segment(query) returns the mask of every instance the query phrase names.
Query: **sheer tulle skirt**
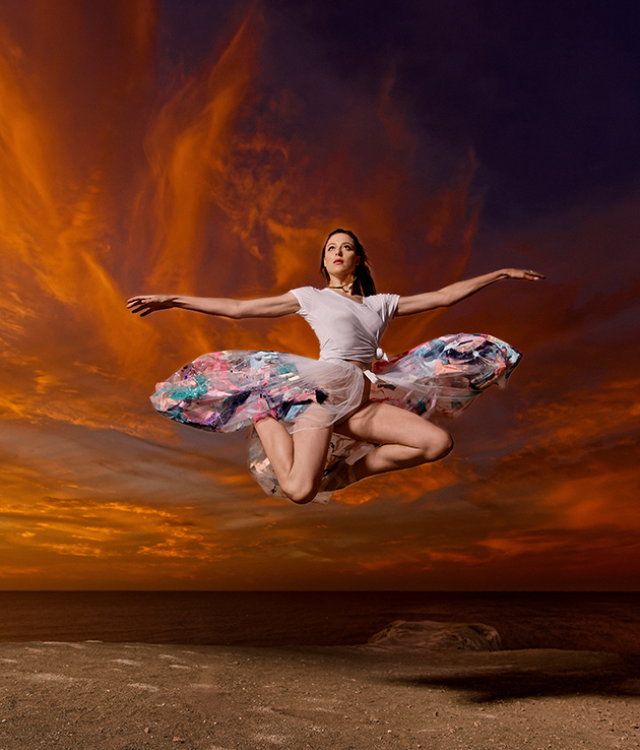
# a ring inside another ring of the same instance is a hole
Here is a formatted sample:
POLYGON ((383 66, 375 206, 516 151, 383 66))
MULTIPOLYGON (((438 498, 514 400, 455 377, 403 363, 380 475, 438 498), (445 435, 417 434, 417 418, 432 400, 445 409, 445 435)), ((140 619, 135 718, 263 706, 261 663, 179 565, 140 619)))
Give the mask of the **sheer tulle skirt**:
MULTIPOLYGON (((252 425, 258 418, 268 415, 280 420, 291 433, 301 429, 317 429, 337 424, 362 404, 366 376, 372 380, 370 400, 386 402, 428 419, 432 416, 454 416, 464 410, 490 384, 504 384, 522 356, 508 344, 486 334, 458 334, 445 336, 422 344, 386 362, 375 363, 372 373, 365 374, 357 366, 337 360, 315 360, 277 352, 234 350, 210 353, 201 356, 158 385, 151 402, 161 414, 188 425, 219 432, 230 432, 252 425)), ((323 485, 328 484, 341 462, 353 463, 375 446, 355 442, 334 433, 323 476, 323 485)), ((266 494, 284 497, 257 435, 253 429, 249 452, 249 467, 266 494)), ((316 501, 327 502, 332 492, 322 492, 322 487, 316 501)))
POLYGON ((271 351, 230 350, 205 354, 184 367, 164 382, 158 383, 151 401, 160 413, 184 424, 217 432, 231 432, 251 425, 262 416, 272 416, 285 423, 290 431, 328 427, 342 419, 360 405, 364 389, 363 372, 354 365, 336 360, 322 361, 271 351))

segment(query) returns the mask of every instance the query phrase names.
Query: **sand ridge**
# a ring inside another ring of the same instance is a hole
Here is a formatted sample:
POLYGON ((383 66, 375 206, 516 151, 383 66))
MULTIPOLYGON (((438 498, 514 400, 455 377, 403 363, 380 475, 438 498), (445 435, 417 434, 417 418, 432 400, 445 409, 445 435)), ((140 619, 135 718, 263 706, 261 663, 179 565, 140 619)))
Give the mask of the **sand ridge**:
POLYGON ((189 750, 307 750, 408 750, 412 748, 487 750, 495 748, 518 750, 640 748, 640 659, 608 653, 549 650, 482 652, 443 651, 394 653, 371 647, 254 648, 81 642, 0 643, 0 750, 68 750, 170 748, 189 750))

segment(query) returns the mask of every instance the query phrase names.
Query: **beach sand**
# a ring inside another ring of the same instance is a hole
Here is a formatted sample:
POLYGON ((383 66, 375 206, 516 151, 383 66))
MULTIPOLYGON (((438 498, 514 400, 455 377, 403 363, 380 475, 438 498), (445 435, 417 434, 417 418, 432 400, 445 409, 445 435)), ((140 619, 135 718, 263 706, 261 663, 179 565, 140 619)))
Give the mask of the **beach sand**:
POLYGON ((640 748, 640 658, 583 651, 541 650, 478 652, 453 651, 387 652, 369 647, 254 648, 104 643, 33 642, 0 644, 0 750, 60 749, 65 750, 176 748, 199 750, 271 750, 279 748, 325 750, 494 749, 518 750, 640 748))

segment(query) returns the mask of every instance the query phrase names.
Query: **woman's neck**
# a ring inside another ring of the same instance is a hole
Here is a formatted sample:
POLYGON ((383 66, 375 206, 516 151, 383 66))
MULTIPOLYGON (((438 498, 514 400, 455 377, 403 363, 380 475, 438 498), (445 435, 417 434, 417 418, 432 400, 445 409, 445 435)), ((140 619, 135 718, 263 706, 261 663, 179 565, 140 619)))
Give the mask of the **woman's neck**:
POLYGON ((356 279, 352 276, 345 280, 336 277, 332 275, 330 275, 327 287, 331 289, 337 290, 341 290, 342 292, 353 296, 353 289, 356 279))

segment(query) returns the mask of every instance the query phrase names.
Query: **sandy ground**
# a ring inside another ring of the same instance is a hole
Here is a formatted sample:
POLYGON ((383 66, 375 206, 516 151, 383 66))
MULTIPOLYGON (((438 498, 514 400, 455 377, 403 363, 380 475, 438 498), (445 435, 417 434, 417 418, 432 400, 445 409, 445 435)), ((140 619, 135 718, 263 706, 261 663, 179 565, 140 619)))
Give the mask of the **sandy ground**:
POLYGON ((37 642, 0 645, 0 750, 62 749, 69 750, 167 748, 214 750, 290 748, 296 750, 407 750, 411 748, 490 750, 497 748, 536 750, 586 748, 593 750, 640 747, 640 658, 601 653, 552 650, 469 652, 386 653, 367 647, 264 649, 131 644, 37 642))

